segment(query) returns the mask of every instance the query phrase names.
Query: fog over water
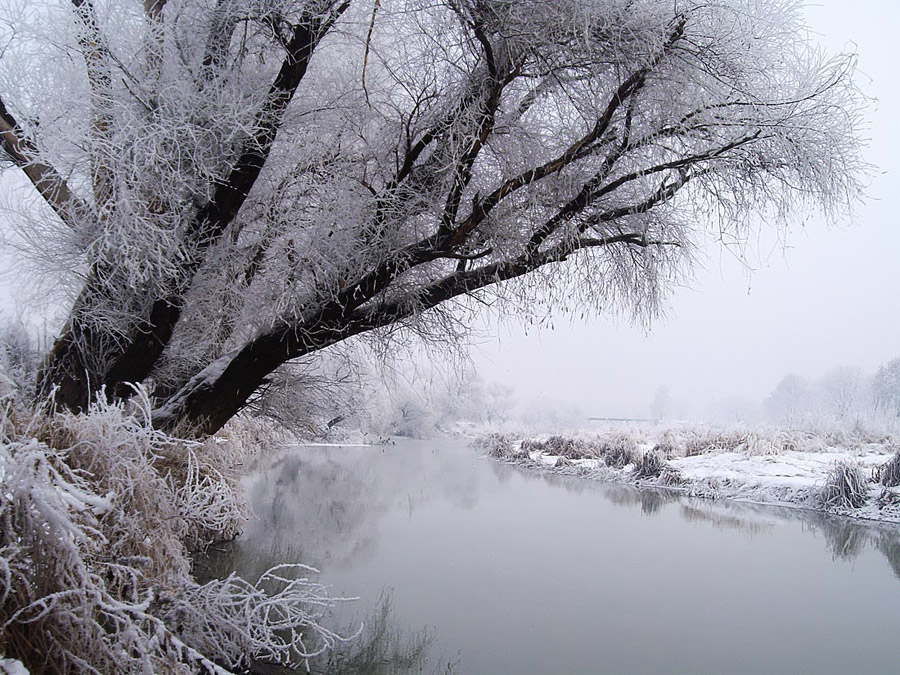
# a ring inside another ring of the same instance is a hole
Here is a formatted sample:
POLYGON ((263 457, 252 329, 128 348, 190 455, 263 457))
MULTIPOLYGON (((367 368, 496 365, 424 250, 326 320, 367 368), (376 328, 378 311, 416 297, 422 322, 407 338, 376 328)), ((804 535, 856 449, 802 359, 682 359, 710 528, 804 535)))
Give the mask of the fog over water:
POLYGON ((817 379, 836 366, 857 366, 867 373, 900 354, 900 316, 896 294, 900 286, 900 236, 895 206, 900 187, 900 102, 896 72, 896 36, 900 34, 900 4, 890 0, 822 0, 805 8, 812 38, 831 52, 858 51, 858 82, 866 94, 879 100, 872 116, 866 160, 876 166, 867 201, 857 207, 854 219, 829 225, 819 217, 795 225, 783 238, 769 232, 747 243, 750 267, 744 268, 731 253, 709 242, 693 282, 674 291, 667 316, 655 322, 649 335, 626 319, 594 318, 587 322, 558 315, 550 328, 524 330, 519 324, 485 320, 489 336, 473 353, 483 377, 512 385, 521 399, 541 399, 577 405, 587 414, 602 416, 645 415, 658 386, 667 386, 672 398, 700 411, 710 400, 741 396, 760 402, 788 372, 817 379))

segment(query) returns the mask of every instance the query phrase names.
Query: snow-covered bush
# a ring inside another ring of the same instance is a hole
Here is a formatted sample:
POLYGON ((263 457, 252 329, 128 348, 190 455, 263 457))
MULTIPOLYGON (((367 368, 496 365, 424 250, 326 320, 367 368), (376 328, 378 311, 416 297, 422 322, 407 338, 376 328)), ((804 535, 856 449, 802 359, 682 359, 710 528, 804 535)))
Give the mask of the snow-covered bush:
POLYGON ((670 459, 684 454, 683 449, 679 447, 679 441, 677 435, 670 430, 666 430, 656 442, 653 449, 660 454, 665 459, 670 459))
POLYGON ((240 501, 220 459, 228 454, 216 442, 190 443, 154 430, 149 423, 149 400, 139 389, 131 404, 109 404, 101 397, 84 415, 16 413, 11 398, 4 399, 0 424, 0 654, 19 660, 33 672, 154 673, 226 672, 222 667, 245 668, 251 659, 261 657, 287 665, 300 665, 305 657, 333 644, 338 637, 318 625, 321 609, 330 602, 323 588, 305 579, 290 579, 280 570, 269 571, 255 586, 233 577, 200 585, 191 578, 189 550, 216 539, 233 537, 242 523, 240 501))
POLYGON ((19 399, 25 399, 31 396, 41 359, 41 351, 38 346, 37 341, 21 323, 7 322, 0 325, 0 372, 2 372, 2 381, 0 381, 0 396, 16 395, 19 399))
POLYGON ((563 457, 569 460, 598 458, 603 453, 603 448, 596 443, 582 439, 554 435, 543 441, 537 440, 524 440, 522 447, 528 452, 539 452, 550 456, 563 457))
POLYGON ((857 464, 849 461, 836 462, 819 494, 820 500, 826 508, 859 508, 865 505, 867 497, 867 481, 862 471, 857 464))

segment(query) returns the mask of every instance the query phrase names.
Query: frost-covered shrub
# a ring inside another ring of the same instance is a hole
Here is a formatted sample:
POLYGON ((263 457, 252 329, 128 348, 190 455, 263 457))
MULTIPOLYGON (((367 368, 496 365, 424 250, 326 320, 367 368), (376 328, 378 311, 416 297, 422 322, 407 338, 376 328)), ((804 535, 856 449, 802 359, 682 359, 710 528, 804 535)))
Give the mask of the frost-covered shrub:
POLYGON ((657 441, 653 449, 665 459, 671 459, 683 454, 683 449, 680 445, 677 435, 668 429, 657 441))
POLYGON ((202 585, 183 586, 177 593, 160 597, 158 615, 181 635, 190 636, 191 644, 201 653, 214 655, 218 661, 233 669, 249 666, 249 657, 285 666, 303 664, 309 659, 320 655, 345 639, 318 622, 334 603, 328 596, 327 587, 310 580, 309 575, 319 573, 313 568, 296 564, 286 564, 267 570, 254 585, 233 574, 222 580, 214 580, 202 585))
POLYGON ((596 458, 599 454, 599 449, 596 445, 582 439, 567 438, 559 436, 552 436, 542 444, 541 451, 550 455, 564 457, 571 460, 590 458, 596 458))
POLYGON ((533 452, 544 452, 545 444, 541 441, 531 439, 527 439, 522 441, 521 445, 521 449, 522 453, 529 455, 533 452))
POLYGON ((242 521, 238 496, 217 461, 218 444, 188 443, 154 430, 149 423, 149 401, 143 391, 137 391, 133 404, 108 405, 102 397, 85 415, 13 415, 12 401, 6 400, 0 415, 0 655, 21 660, 32 672, 161 673, 224 672, 216 663, 245 667, 251 658, 262 656, 289 665, 302 665, 305 655, 327 648, 337 637, 320 627, 317 620, 329 600, 321 588, 307 581, 281 579, 276 569, 254 586, 235 578, 199 586, 190 575, 189 549, 211 540, 234 536, 242 521))
POLYGON ((564 455, 558 455, 554 467, 557 470, 567 470, 565 469, 573 470, 577 468, 577 465, 570 459, 564 455))
POLYGON ((681 472, 673 467, 667 465, 660 474, 658 480, 659 485, 670 487, 677 487, 683 485, 685 481, 682 476, 681 472))
POLYGON ((860 508, 866 503, 867 495, 867 483, 864 474, 856 463, 842 460, 835 463, 826 480, 825 485, 820 489, 819 497, 823 506, 831 508, 860 508))
POLYGON ((776 454, 780 449, 775 445, 771 436, 765 434, 753 432, 746 432, 740 436, 740 444, 735 448, 748 456, 756 456, 776 454))
POLYGON ((35 340, 21 323, 8 323, 0 327, 0 386, 0 397, 14 395, 23 400, 30 398, 36 379, 41 359, 41 352, 35 340))
POLYGON ((695 437, 687 440, 684 446, 684 457, 692 457, 708 453, 712 451, 712 447, 704 437, 695 437))
POLYGON ((705 454, 729 452, 740 452, 752 456, 776 453, 772 438, 763 433, 741 429, 710 429, 700 428, 692 432, 684 444, 684 456, 689 457, 705 454))
POLYGON ((772 435, 772 442, 777 452, 820 452, 825 450, 825 440, 823 436, 812 432, 789 428, 782 428, 775 431, 772 435))
POLYGON ((876 499, 876 504, 879 509, 895 509, 900 507, 900 490, 883 486, 876 499))
POLYGON ((859 449, 863 444, 860 438, 853 434, 848 433, 840 429, 834 429, 826 432, 823 436, 824 443, 828 447, 853 450, 859 449))

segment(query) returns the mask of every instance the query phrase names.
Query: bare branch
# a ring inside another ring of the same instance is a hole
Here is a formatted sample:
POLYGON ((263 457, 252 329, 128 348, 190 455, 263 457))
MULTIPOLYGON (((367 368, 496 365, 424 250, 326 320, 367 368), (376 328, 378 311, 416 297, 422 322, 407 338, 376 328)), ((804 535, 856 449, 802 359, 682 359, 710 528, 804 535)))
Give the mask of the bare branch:
POLYGON ((114 201, 115 180, 105 154, 111 151, 111 143, 110 134, 113 123, 111 108, 111 92, 110 55, 97 22, 92 0, 71 0, 81 26, 79 40, 91 90, 92 112, 92 132, 94 144, 91 153, 92 175, 95 202, 99 213, 103 213, 114 201))
POLYGON ((80 222, 93 217, 92 210, 70 190, 66 181, 54 168, 39 159, 39 150, 25 134, 0 97, 0 135, 3 151, 23 171, 42 197, 68 227, 74 230, 80 222))

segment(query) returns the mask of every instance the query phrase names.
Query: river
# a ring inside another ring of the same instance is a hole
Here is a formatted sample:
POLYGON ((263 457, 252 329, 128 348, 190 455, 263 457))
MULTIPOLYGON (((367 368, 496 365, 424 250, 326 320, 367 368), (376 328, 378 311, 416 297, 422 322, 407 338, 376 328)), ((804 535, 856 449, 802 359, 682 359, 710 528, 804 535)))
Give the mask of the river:
POLYGON ((242 536, 213 556, 214 573, 234 570, 251 580, 273 564, 295 560, 319 568, 333 595, 361 599, 341 605, 329 621, 345 626, 367 623, 363 636, 327 664, 312 664, 320 671, 398 673, 900 673, 895 630, 900 624, 900 528, 867 524, 803 511, 688 498, 530 471, 482 458, 462 440, 399 441, 397 445, 364 447, 295 446, 248 463, 244 487, 253 512, 242 536))

